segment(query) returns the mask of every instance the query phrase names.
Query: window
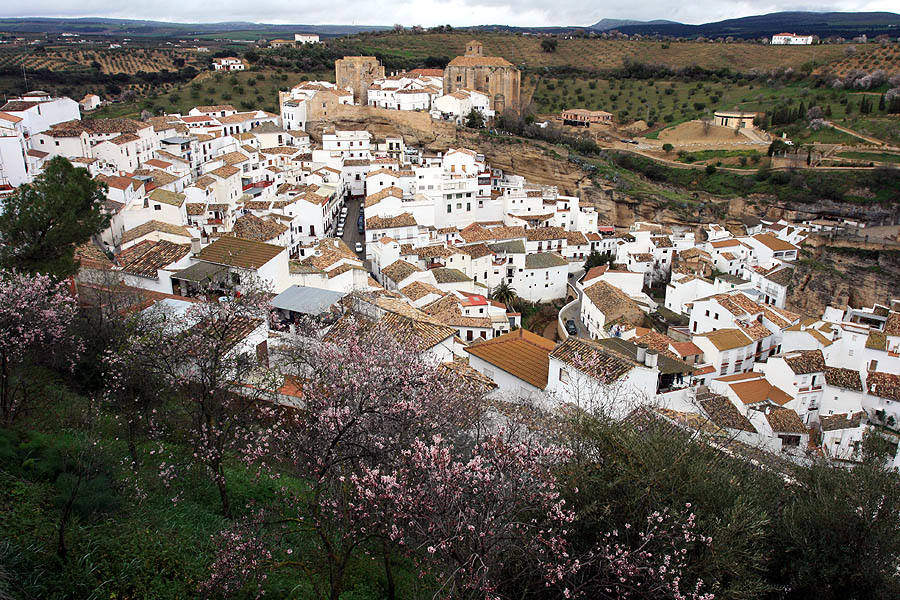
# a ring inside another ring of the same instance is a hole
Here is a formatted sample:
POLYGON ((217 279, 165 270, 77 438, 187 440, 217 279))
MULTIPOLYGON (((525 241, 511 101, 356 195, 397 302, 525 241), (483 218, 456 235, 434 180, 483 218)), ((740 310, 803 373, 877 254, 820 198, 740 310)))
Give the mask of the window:
POLYGON ((566 369, 561 368, 559 372, 559 381, 563 383, 568 383, 569 379, 569 375, 566 369))
POLYGON ((447 212, 448 214, 451 213, 452 207, 449 203, 447 206, 447 212))
POLYGON ((161 205, 157 204, 155 205, 154 206, 154 210, 159 211, 161 210, 161 205))
POLYGON ((876 360, 871 360, 869 364, 868 369, 870 371, 876 371, 877 369, 878 361, 876 360))

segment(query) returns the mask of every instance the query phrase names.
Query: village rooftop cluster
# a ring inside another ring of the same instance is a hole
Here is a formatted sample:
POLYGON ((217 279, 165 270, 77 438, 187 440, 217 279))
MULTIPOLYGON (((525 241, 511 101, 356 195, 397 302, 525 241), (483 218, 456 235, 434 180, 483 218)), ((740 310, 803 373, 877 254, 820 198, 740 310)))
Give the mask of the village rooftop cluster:
MULTIPOLYGON (((460 123, 474 111, 486 119, 519 102, 519 72, 502 58, 484 56, 476 41, 444 71, 427 69, 387 76, 372 57, 347 57, 336 66, 336 82, 301 82, 279 98, 280 114, 217 105, 146 119, 81 119, 81 110, 95 108, 94 97, 77 102, 35 90, 0 107, 0 169, 7 192, 33 179, 51 157, 64 156, 109 186, 106 207, 112 223, 95 242, 78 250, 81 268, 76 285, 86 289, 113 275, 123 286, 147 292, 168 308, 242 293, 249 284, 267 287, 274 317, 247 330, 235 346, 254 347, 270 367, 278 366, 268 351, 303 318, 315 318, 325 332, 353 318, 381 326, 386 335, 414 342, 422 358, 484 382, 497 396, 533 401, 551 410, 563 406, 602 407, 619 419, 639 408, 682 428, 704 420, 704 433, 799 462, 822 456, 837 461, 859 461, 862 436, 869 428, 896 437, 900 409, 900 303, 861 308, 831 307, 820 315, 799 315, 785 308, 788 286, 804 240, 811 234, 859 224, 827 221, 786 222, 749 219, 737 230, 711 223, 702 230, 640 222, 621 229, 581 198, 492 166, 478 148, 453 147, 437 152, 406 144, 403 136, 327 127, 316 142, 305 129, 340 105, 430 112, 432 118, 460 123), (509 289, 524 303, 564 303, 554 328, 561 342, 524 330, 509 289), (656 302, 646 290, 664 283, 665 303, 656 302), (605 257, 605 264, 584 270, 585 261, 595 252, 605 257)), ((244 67, 220 61, 224 70, 244 67)))

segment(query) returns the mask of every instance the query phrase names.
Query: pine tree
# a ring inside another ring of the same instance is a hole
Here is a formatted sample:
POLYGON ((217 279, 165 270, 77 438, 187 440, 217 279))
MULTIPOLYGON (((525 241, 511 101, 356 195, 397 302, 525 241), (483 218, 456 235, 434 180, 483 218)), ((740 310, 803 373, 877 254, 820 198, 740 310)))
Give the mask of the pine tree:
POLYGON ((3 202, 0 214, 0 262, 4 267, 23 272, 48 274, 61 278, 75 273, 74 251, 77 246, 86 242, 109 226, 109 216, 104 213, 103 206, 106 199, 106 185, 92 179, 86 169, 74 167, 65 157, 56 156, 46 163, 43 172, 35 178, 33 183, 20 186, 15 193, 3 202))

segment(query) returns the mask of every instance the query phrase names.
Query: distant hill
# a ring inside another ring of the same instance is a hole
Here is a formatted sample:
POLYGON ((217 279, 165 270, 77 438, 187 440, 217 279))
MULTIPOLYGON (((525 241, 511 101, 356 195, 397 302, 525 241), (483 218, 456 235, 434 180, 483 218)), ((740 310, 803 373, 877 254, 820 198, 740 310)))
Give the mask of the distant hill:
POLYGON ((654 34, 684 37, 728 37, 746 38, 769 37, 780 32, 789 32, 806 35, 854 37, 864 34, 871 36, 886 34, 895 37, 900 35, 900 14, 885 12, 860 12, 852 13, 830 12, 825 13, 811 12, 779 12, 774 13, 727 20, 699 25, 690 25, 674 23, 655 24, 649 23, 616 27, 621 33, 650 35, 654 34))
POLYGON ((604 18, 587 28, 599 31, 606 31, 614 29, 618 29, 624 26, 639 25, 681 25, 680 23, 668 20, 656 20, 646 21, 623 19, 612 19, 604 18))
POLYGON ((331 36, 390 29, 385 26, 323 25, 293 24, 273 24, 242 22, 196 23, 185 23, 103 18, 52 18, 26 17, 24 18, 0 18, 0 31, 15 33, 47 33, 56 34, 67 32, 85 35, 102 35, 117 36, 126 35, 156 37, 198 35, 222 33, 238 31, 257 31, 261 34, 280 34, 285 35, 303 32, 331 36))

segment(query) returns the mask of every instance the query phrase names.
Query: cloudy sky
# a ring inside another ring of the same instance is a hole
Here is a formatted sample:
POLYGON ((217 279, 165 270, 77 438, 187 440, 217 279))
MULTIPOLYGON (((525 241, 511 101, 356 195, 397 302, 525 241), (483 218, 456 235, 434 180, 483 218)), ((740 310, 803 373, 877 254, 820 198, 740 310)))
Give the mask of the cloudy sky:
POLYGON ((899 11, 898 0, 738 0, 718 3, 704 2, 675 3, 663 0, 613 0, 588 5, 582 0, 341 0, 329 2, 317 0, 221 0, 214 2, 191 0, 155 0, 148 2, 133 2, 117 0, 4 0, 0 4, 0 16, 14 17, 27 16, 70 17, 88 16, 190 22, 246 21, 270 23, 386 25, 396 24, 429 26, 446 23, 456 26, 486 24, 504 24, 522 26, 565 25, 589 25, 603 18, 666 19, 688 23, 699 23, 786 10, 839 11, 899 11))

